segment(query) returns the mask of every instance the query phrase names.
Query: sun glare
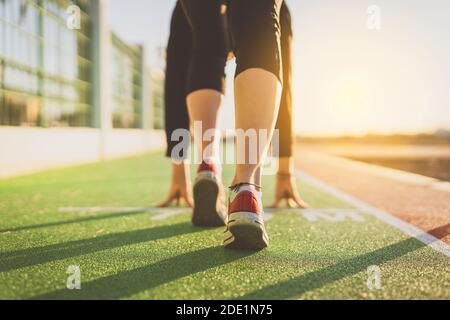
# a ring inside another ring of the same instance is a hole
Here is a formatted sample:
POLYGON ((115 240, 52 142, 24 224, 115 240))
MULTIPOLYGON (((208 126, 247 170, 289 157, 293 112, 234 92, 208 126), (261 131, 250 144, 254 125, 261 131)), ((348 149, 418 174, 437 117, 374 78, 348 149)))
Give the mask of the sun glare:
POLYGON ((351 81, 346 80, 338 83, 334 90, 334 92, 331 97, 333 106, 337 112, 345 114, 347 116, 356 116, 363 112, 367 107, 369 103, 368 90, 360 83, 356 81, 350 80, 351 81))

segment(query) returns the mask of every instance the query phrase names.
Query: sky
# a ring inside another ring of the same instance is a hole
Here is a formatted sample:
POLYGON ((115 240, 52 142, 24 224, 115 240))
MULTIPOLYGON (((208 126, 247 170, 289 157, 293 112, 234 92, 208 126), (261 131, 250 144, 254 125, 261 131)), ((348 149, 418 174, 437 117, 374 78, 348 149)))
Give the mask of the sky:
MULTIPOLYGON (((294 125, 296 133, 315 136, 338 135, 360 135, 370 133, 408 133, 429 132, 439 129, 450 129, 450 36, 450 0, 286 0, 292 12, 294 33, 293 67, 294 85, 294 125), (367 10, 375 5, 376 11, 367 10)), ((176 0, 109 0, 109 18, 112 29, 128 42, 145 44, 148 55, 148 65, 161 68, 162 63, 158 48, 165 47, 168 39, 171 12, 176 0)), ((231 62, 226 69, 229 76, 227 93, 221 124, 223 128, 233 128, 233 101, 232 78, 235 66, 231 62)))

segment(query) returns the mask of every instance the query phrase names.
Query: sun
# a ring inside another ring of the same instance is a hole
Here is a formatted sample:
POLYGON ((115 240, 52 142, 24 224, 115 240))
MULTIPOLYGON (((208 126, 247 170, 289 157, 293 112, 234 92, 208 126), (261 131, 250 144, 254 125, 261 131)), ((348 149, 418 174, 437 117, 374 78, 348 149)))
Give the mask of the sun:
POLYGON ((338 112, 346 114, 348 116, 356 115, 361 113, 366 109, 369 104, 369 94, 367 88, 359 81, 351 80, 347 80, 338 82, 334 89, 334 93, 332 96, 332 105, 338 112))

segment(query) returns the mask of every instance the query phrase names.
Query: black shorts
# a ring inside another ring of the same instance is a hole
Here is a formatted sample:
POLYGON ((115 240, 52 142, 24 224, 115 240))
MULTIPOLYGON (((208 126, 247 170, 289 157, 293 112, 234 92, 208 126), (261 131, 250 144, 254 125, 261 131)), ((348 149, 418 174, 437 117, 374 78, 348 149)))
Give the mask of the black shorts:
POLYGON ((290 40, 292 36, 291 21, 289 10, 282 0, 178 0, 172 17, 170 37, 167 49, 167 60, 165 94, 165 111, 167 141, 168 145, 167 155, 170 156, 173 148, 178 142, 171 140, 172 132, 177 129, 189 129, 189 120, 186 104, 186 95, 197 90, 208 89, 224 92, 224 69, 229 51, 234 51, 237 65, 236 76, 249 68, 261 68, 274 74, 284 86, 277 127, 280 131, 280 156, 290 156, 292 152, 292 118, 291 71, 291 47, 290 40))
POLYGON ((180 0, 192 33, 193 45, 188 82, 187 93, 210 87, 217 90, 223 91, 223 70, 229 50, 235 52, 237 67, 236 76, 250 68, 261 68, 274 74, 282 83, 281 46, 280 40, 281 36, 280 15, 282 0, 180 0))

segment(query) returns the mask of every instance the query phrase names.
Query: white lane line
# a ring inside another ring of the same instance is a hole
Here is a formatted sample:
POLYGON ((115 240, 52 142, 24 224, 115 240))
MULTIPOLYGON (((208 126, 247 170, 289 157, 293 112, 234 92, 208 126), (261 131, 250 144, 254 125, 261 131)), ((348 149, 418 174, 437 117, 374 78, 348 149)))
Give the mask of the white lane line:
POLYGON ((63 213, 99 213, 106 212, 110 213, 123 212, 138 212, 136 211, 148 212, 149 210, 153 210, 153 208, 145 208, 125 207, 121 207, 123 208, 117 207, 60 207, 59 209, 58 207, 58 212, 63 213))
POLYGON ((268 222, 268 221, 272 220, 273 216, 274 215, 270 212, 264 212, 263 218, 264 222, 268 222))
POLYGON ((190 214, 190 213, 189 209, 184 208, 180 209, 173 209, 167 208, 165 211, 155 216, 153 216, 149 219, 156 221, 161 221, 169 218, 175 216, 183 214, 190 214))
POLYGON ((186 208, 172 208, 144 207, 60 207, 57 212, 64 213, 105 213, 103 212, 112 213, 118 213, 122 212, 124 213, 131 212, 154 213, 164 214, 170 211, 171 212, 175 211, 179 212, 182 211, 186 211, 186 208))
POLYGON ((177 215, 183 214, 187 213, 188 208, 162 208, 146 207, 148 208, 140 207, 62 207, 58 208, 58 212, 63 213, 128 213, 132 212, 157 214, 149 218, 152 220, 157 221, 161 221, 177 215))
MULTIPOLYGON (((99 206, 95 207, 62 207, 58 208, 58 213, 120 213, 137 212, 157 214, 149 218, 155 221, 161 221, 177 215, 190 213, 188 208, 154 208, 150 207, 146 208, 140 207, 102 207, 99 206)), ((264 217, 264 221, 269 221, 273 218, 273 214, 270 212, 265 212, 264 217)))
POLYGON ((292 213, 302 216, 305 219, 310 222, 316 222, 320 220, 324 220, 330 222, 340 222, 344 221, 348 219, 357 222, 364 222, 365 220, 363 215, 363 211, 357 209, 351 208, 310 208, 306 209, 294 208, 280 209, 266 209, 266 214, 271 214, 280 215, 292 213))
POLYGON ((297 172, 297 176, 305 182, 321 189, 339 199, 350 204, 356 208, 361 210, 377 218, 402 231, 450 258, 450 246, 444 242, 420 229, 388 213, 354 197, 322 181, 303 172, 297 172))
MULTIPOLYGON (((185 209, 178 209, 180 210, 175 209, 173 210, 168 210, 165 212, 159 214, 150 218, 152 220, 159 221, 164 220, 177 215, 184 214, 190 214, 190 212, 185 209)), ((265 212, 263 218, 265 222, 269 221, 273 218, 273 214, 271 213, 265 212)))

